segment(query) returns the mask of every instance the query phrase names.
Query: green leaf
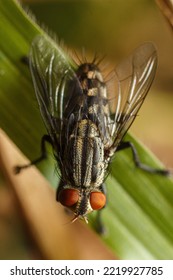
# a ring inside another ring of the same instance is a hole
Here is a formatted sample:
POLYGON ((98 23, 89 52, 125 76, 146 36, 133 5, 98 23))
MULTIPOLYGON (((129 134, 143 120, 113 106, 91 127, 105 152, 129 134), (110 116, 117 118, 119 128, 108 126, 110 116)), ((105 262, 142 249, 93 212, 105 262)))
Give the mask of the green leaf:
MULTIPOLYGON (((116 154, 115 159, 111 167, 111 173, 106 182, 108 189, 108 204, 105 210, 103 210, 103 221, 107 229, 107 235, 101 237, 116 255, 123 259, 173 259, 173 225, 172 221, 173 213, 173 183, 171 179, 161 176, 147 173, 137 169, 134 165, 130 151, 124 151, 116 154)), ((38 156, 40 151, 40 138, 46 132, 42 121, 36 101, 29 71, 27 67, 21 63, 21 58, 28 54, 31 43, 34 37, 38 34, 46 35, 28 16, 15 0, 0 1, 0 81, 1 86, 0 91, 0 126, 26 155, 30 160, 38 156)), ((138 142, 128 134, 127 139, 134 142, 142 162, 154 167, 162 167, 158 161, 138 142)), ((52 173, 54 161, 51 156, 48 163, 44 162, 40 167, 45 176, 54 184, 58 180, 52 173)), ((89 219, 94 228, 95 222, 95 213, 90 215, 89 219)))
MULTIPOLYGON (((104 221, 106 226, 109 230, 109 238, 105 238, 105 242, 111 246, 115 250, 117 254, 126 259, 134 259, 138 258, 143 259, 172 259, 173 255, 173 233, 172 214, 173 209, 172 205, 173 197, 172 189, 173 187, 172 180, 163 176, 153 174, 149 174, 141 170, 137 169, 134 165, 130 151, 118 152, 111 168, 111 174, 107 181, 108 191, 108 206, 104 214, 104 221)), ((126 138, 134 143, 140 157, 141 161, 153 167, 163 168, 153 156, 140 144, 135 139, 128 135, 126 138)))

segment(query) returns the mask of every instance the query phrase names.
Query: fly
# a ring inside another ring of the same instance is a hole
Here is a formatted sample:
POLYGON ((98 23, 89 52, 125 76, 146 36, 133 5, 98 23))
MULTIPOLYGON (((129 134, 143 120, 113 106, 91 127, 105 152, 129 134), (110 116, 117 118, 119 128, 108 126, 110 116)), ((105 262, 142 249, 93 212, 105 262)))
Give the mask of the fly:
POLYGON ((108 173, 108 168, 111 160, 116 152, 126 148, 131 148, 134 161, 136 166, 149 172, 167 175, 167 170, 154 169, 141 163, 139 159, 134 145, 130 142, 124 142, 122 139, 133 122, 149 90, 155 75, 157 64, 157 53, 155 47, 150 43, 146 43, 135 50, 130 57, 118 66, 112 73, 112 78, 106 82, 100 70, 100 63, 96 58, 89 62, 83 62, 74 69, 70 65, 64 55, 52 44, 43 36, 38 36, 33 40, 29 56, 29 66, 31 73, 35 91, 41 114, 48 133, 42 137, 41 146, 42 153, 40 157, 29 164, 24 166, 17 166, 15 170, 17 174, 24 168, 37 163, 46 158, 46 152, 45 143, 48 142, 52 145, 55 158, 58 164, 61 174, 60 182, 57 191, 56 199, 64 206, 70 209, 74 214, 73 222, 81 217, 87 221, 87 215, 94 210, 100 210, 104 208, 106 204, 106 197, 104 181, 108 173))

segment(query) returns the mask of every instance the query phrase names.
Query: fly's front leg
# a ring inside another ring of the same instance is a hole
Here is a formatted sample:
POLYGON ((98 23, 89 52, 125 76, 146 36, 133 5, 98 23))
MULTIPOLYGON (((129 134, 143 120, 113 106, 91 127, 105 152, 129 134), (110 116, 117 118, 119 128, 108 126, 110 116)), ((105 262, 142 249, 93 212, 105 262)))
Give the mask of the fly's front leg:
POLYGON ((167 176, 171 174, 170 173, 168 170, 164 169, 159 169, 153 168, 140 162, 139 155, 138 157, 137 151, 133 143, 128 141, 129 142, 121 142, 117 149, 117 151, 119 151, 123 150, 127 148, 130 148, 132 152, 134 162, 136 166, 137 167, 145 171, 152 173, 154 173, 167 176))
POLYGON ((51 144, 52 144, 51 139, 49 135, 44 135, 41 140, 41 153, 40 157, 32 161, 28 164, 19 166, 15 166, 14 169, 15 174, 19 174, 22 170, 27 168, 40 162, 45 159, 46 159, 47 156, 46 145, 45 146, 46 142, 47 142, 51 144))

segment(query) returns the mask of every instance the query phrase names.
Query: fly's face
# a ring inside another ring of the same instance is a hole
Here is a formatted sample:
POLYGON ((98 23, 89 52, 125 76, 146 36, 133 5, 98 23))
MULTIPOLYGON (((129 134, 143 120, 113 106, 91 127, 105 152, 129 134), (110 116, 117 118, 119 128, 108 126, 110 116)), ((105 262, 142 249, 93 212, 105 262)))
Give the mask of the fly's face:
POLYGON ((83 218, 87 221, 86 217, 88 213, 92 212, 94 210, 99 210, 103 208, 105 206, 106 202, 106 198, 105 194, 101 191, 97 189, 91 191, 83 188, 77 189, 70 186, 65 186, 58 192, 57 199, 63 206, 64 206, 70 209, 74 214, 74 219, 72 220, 76 220, 78 218, 83 218))

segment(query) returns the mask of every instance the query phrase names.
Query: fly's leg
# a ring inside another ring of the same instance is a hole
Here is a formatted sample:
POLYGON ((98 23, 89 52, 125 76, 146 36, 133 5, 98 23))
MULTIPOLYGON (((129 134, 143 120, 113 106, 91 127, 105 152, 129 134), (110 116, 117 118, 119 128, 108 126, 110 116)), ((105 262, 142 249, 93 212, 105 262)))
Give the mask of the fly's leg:
MULTIPOLYGON (((102 212, 105 207, 106 207, 107 201, 105 205, 102 209, 101 209, 97 211, 96 224, 95 229, 99 234, 104 235, 106 234, 106 229, 103 223, 102 218, 102 212)), ((106 196, 106 185, 103 183, 100 188, 100 191, 104 193, 106 196)))
POLYGON ((165 169, 159 169, 153 168, 140 162, 139 155, 138 157, 137 151, 133 143, 128 141, 129 142, 121 142, 117 149, 117 151, 119 151, 123 150, 127 148, 130 148, 132 152, 134 162, 136 166, 137 167, 145 171, 152 173, 154 173, 167 176, 170 175, 170 171, 165 169))
POLYGON ((52 144, 51 139, 49 135, 44 135, 41 140, 41 153, 40 157, 32 161, 28 164, 19 166, 15 166, 14 168, 14 172, 15 174, 19 174, 22 170, 27 168, 40 162, 45 159, 46 159, 47 156, 46 145, 45 146, 46 142, 47 142, 51 144, 52 144))

